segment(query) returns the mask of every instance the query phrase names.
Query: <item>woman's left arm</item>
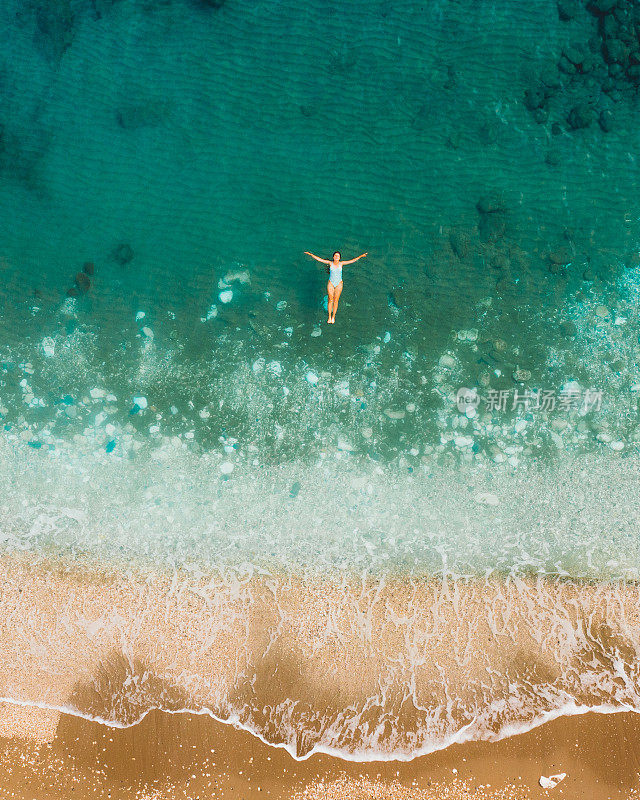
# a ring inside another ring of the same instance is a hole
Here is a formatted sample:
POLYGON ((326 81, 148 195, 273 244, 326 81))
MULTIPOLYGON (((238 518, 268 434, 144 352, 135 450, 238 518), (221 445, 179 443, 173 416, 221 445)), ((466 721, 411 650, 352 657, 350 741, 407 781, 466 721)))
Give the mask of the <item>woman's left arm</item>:
POLYGON ((366 252, 353 259, 345 261, 342 262, 343 265, 350 264, 351 264, 368 255, 368 253, 366 252))

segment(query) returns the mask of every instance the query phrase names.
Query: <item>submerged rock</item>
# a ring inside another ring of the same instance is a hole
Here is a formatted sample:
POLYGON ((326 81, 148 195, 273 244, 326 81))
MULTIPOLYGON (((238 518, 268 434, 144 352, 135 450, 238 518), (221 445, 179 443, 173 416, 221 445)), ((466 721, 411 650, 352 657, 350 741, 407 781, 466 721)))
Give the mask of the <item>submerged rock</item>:
POLYGON ((631 83, 636 86, 640 86, 640 64, 636 63, 628 67, 626 72, 627 76, 631 83))
POLYGON ((129 131, 136 130, 146 127, 154 127, 160 124, 163 115, 161 109, 157 104, 149 103, 141 103, 137 104, 128 104, 123 106, 116 111, 116 118, 119 125, 122 129, 129 131))
POLYGON ((37 31, 36 42, 47 58, 54 62, 58 62, 72 43, 76 19, 71 0, 57 0, 57 2, 42 2, 37 4, 36 11, 36 19, 37 31))
POLYGON ((610 132, 615 126, 615 117, 613 113, 610 109, 605 109, 600 113, 598 121, 601 128, 604 132, 610 132))
POLYGON ((561 246, 549 252, 548 258, 551 264, 562 265, 566 265, 571 261, 571 257, 570 252, 567 247, 561 246))
POLYGON ((91 4, 96 19, 100 19, 111 10, 112 7, 121 0, 91 0, 91 4))
POLYGON ((498 192, 492 192, 485 195, 477 202, 476 207, 479 213, 484 214, 499 212, 506 212, 507 208, 504 198, 498 192))
POLYGON ((489 259, 489 265, 492 269, 501 270, 505 270, 510 266, 510 262, 508 257, 503 253, 493 253, 489 259))
POLYGON ((390 291, 387 296, 388 306, 395 312, 399 312, 399 307, 396 300, 395 295, 390 291))
POLYGON ((619 0, 591 0, 589 3, 589 9, 593 12, 600 15, 604 15, 609 13, 613 11, 617 4, 619 0))
POLYGON ((539 85, 538 86, 530 87, 525 91, 524 100, 525 107, 530 111, 534 111, 542 107, 546 100, 546 94, 544 88, 539 85))
POLYGON ((567 59, 565 55, 562 55, 558 62, 558 68, 561 72, 569 75, 573 75, 577 72, 577 68, 572 62, 567 59))
POLYGON ((505 211, 497 211, 482 215, 478 227, 480 238, 486 242, 492 242, 503 237, 506 231, 507 220, 505 211))
POLYGON ((563 54, 565 58, 577 67, 580 67, 584 62, 588 54, 584 45, 580 42, 575 42, 568 45, 563 48, 563 54))
POLYGON ((44 353, 45 357, 49 358, 55 356, 55 340, 50 337, 45 337, 42 342, 42 346, 44 353))
POLYGON ((231 271, 226 273, 224 277, 224 283, 229 284, 236 282, 243 284, 250 284, 251 282, 250 272, 247 270, 238 270, 236 271, 231 271))
POLYGON ((505 235, 507 220, 507 206, 503 197, 498 192, 492 192, 482 197, 476 205, 480 218, 478 228, 481 239, 486 242, 495 241, 505 235))
POLYGON ((572 129, 576 130, 589 127, 593 121, 594 117, 594 113, 592 107, 586 103, 579 103, 571 109, 568 115, 567 120, 572 129))
POLYGON ((84 272, 78 272, 75 277, 75 283, 79 291, 85 293, 90 289, 91 283, 89 276, 84 272))
POLYGON ((458 258, 463 259, 468 255, 470 245, 468 237, 459 231, 455 230, 449 234, 449 242, 454 253, 458 258))
POLYGON ((518 369, 514 371, 513 376, 514 381, 519 382, 524 382, 530 380, 533 374, 528 370, 524 369, 518 369))
POLYGON ((618 39, 606 39, 603 45, 603 55, 606 62, 610 64, 615 63, 624 64, 626 61, 629 53, 629 49, 623 42, 618 39))
POLYGON ((121 266, 126 266, 134 259, 134 253, 131 247, 128 243, 123 243, 118 245, 113 252, 113 259, 121 266))
POLYGON ((574 18, 579 12, 581 8, 578 0, 558 0, 557 4, 558 12, 560 19, 564 21, 568 21, 574 18))
POLYGON ((445 354, 440 357, 439 361, 439 365, 443 367, 451 369, 456 367, 457 363, 456 359, 452 355, 448 354, 445 354))
POLYGON ((555 148, 550 148, 547 152, 545 156, 545 163, 549 165, 554 167, 560 165, 562 158, 561 154, 559 150, 555 148))
POLYGON ((560 331, 564 336, 569 337, 573 337, 577 335, 577 325, 572 321, 568 320, 564 321, 560 324, 560 331))

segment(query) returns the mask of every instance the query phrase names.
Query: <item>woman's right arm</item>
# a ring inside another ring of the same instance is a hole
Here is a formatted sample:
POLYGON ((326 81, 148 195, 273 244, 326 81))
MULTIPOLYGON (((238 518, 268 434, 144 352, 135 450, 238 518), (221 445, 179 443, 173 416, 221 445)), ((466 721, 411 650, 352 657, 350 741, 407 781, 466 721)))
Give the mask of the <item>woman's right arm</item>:
POLYGON ((329 264, 330 262, 329 260, 321 258, 308 251, 304 251, 305 253, 306 254, 310 256, 317 261, 324 264, 329 264))

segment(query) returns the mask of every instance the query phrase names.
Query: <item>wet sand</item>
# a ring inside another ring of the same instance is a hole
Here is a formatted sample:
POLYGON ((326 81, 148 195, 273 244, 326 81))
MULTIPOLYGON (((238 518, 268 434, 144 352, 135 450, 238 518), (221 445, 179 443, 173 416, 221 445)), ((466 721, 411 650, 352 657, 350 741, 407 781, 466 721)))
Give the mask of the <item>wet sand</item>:
POLYGON ((589 714, 555 720, 532 731, 497 742, 476 742, 463 744, 407 762, 351 763, 317 753, 304 761, 295 761, 286 751, 265 745, 252 735, 204 716, 152 712, 139 724, 127 729, 116 729, 67 715, 59 715, 55 732, 51 732, 51 712, 34 709, 20 709, 14 721, 23 725, 22 736, 0 739, 0 797, 15 800, 63 800, 91 798, 147 799, 219 798, 223 800, 256 800, 267 797, 273 800, 377 800, 485 798, 527 798, 558 797, 588 800, 623 799, 638 797, 640 761, 640 715, 623 713, 609 715, 589 714), (554 789, 546 792, 538 786, 538 777, 566 771, 568 777, 554 789), (50 742, 34 742, 32 736, 40 728, 51 733, 50 742))

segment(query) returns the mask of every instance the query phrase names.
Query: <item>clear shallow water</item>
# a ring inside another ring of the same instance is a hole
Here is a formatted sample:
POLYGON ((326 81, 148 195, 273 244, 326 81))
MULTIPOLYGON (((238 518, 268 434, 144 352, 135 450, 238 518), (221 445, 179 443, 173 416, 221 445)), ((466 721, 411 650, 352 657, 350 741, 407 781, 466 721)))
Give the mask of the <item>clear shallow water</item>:
MULTIPOLYGON (((555 4, 478 2, 298 4, 113 3, 7 3, 3 9, 0 187, 2 292, 0 372, 3 548, 47 558, 60 557, 203 574, 230 569, 241 574, 298 575, 517 579, 533 575, 608 582, 638 580, 638 397, 640 393, 637 92, 625 77, 613 94, 600 73, 579 78, 556 67, 568 42, 595 37, 594 54, 602 47, 600 22, 583 7, 569 23, 559 20, 555 4), (347 268, 336 326, 324 324, 325 273, 303 250, 329 255, 338 246, 347 258, 368 249, 369 258, 347 268), (525 94, 547 73, 563 83, 540 123, 526 106, 525 94), (593 124, 577 129, 567 118, 585 92, 592 98, 593 124), (538 409, 513 402, 524 392, 552 392, 557 406, 538 409), (463 386, 481 398, 467 413, 455 401, 463 386), (605 132, 596 115, 614 109, 615 125, 605 132), (505 407, 490 409, 485 401, 501 391, 505 407), (598 393, 597 408, 584 406, 585 391, 598 393)), ((569 689, 550 694, 537 683, 528 700, 552 714, 578 700, 569 689)), ((583 701, 598 706, 635 703, 612 692, 583 701)), ((628 649, 624 665, 633 663, 634 629, 619 619, 628 649)), ((263 719, 258 697, 243 705, 244 719, 263 719)), ((504 731, 519 716, 502 718, 504 731)))

